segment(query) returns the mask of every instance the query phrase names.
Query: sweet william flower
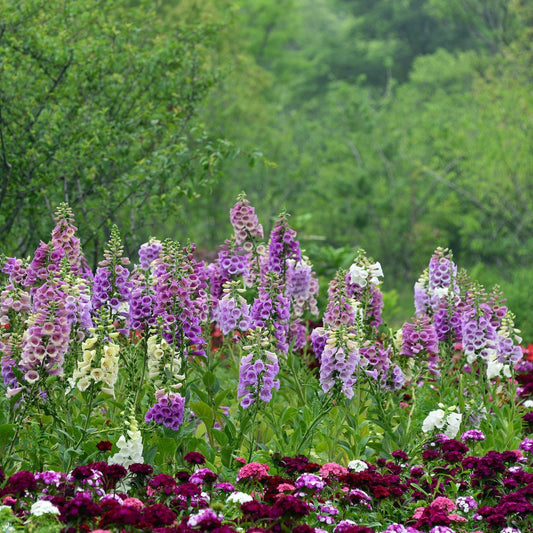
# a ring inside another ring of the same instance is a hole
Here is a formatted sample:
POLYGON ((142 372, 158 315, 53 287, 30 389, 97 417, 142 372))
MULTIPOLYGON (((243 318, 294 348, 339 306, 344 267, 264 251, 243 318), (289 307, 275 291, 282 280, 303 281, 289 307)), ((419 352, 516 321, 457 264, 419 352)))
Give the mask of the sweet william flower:
POLYGON ((347 466, 351 470, 355 472, 363 472, 368 469, 368 465, 365 461, 357 459, 350 461, 347 466))
POLYGON ((30 509, 30 514, 33 516, 40 516, 48 514, 49 515, 59 515, 60 513, 59 509, 49 501, 45 500, 38 500, 33 503, 30 509))
POLYGON ((246 502, 253 501, 253 497, 250 495, 246 493, 238 491, 235 492, 229 495, 226 501, 227 504, 233 504, 240 505, 246 502))
POLYGON ((266 464, 255 462, 251 462, 242 467, 239 471, 237 475, 237 481, 245 479, 261 480, 269 477, 268 471, 270 467, 266 464))

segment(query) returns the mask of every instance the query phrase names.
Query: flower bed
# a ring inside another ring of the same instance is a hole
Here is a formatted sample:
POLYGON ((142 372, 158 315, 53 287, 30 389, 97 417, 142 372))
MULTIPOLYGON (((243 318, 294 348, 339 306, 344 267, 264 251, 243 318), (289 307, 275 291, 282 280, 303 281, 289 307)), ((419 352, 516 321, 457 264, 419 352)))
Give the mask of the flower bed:
POLYGON ((66 205, 60 206, 50 242, 42 243, 30 259, 6 258, 2 266, 4 281, 0 299, 0 346, 3 389, 0 428, 1 481, 0 524, 3 530, 58 531, 208 531, 383 532, 526 532, 532 527, 533 378, 532 354, 522 349, 512 316, 499 289, 486 290, 455 265, 450 251, 438 248, 414 287, 414 317, 395 332, 383 324, 382 266, 360 250, 349 269, 340 269, 329 284, 324 312, 318 310, 318 280, 285 216, 279 216, 267 241, 252 206, 243 195, 229 213, 235 233, 221 246, 216 260, 208 264, 196 257, 194 246, 153 239, 141 246, 137 265, 124 256, 119 231, 114 227, 98 268, 92 273, 80 248, 71 211, 66 205))

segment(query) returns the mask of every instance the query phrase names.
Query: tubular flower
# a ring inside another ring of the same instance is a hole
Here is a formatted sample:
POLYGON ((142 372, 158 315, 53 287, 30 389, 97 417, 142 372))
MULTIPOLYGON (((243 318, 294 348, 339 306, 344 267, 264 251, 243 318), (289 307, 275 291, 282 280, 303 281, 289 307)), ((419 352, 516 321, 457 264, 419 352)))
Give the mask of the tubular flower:
POLYGON ((144 463, 143 456, 143 449, 142 436, 135 418, 132 414, 126 422, 127 429, 126 436, 121 435, 116 444, 119 451, 108 459, 108 464, 118 464, 127 468, 131 465, 137 463, 144 463))
POLYGON ((168 344, 166 340, 157 335, 152 335, 147 339, 148 371, 148 376, 156 389, 161 389, 168 386, 173 387, 185 379, 184 375, 180 374, 182 366, 182 357, 168 344))
POLYGON ((324 349, 321 354, 320 377, 320 384, 324 392, 328 394, 336 385, 347 398, 352 398, 354 394, 353 387, 357 381, 356 372, 361 363, 361 359, 359 346, 355 339, 355 335, 346 332, 344 328, 338 328, 334 330, 329 330, 324 349))
POLYGON ((280 383, 277 377, 279 370, 279 366, 277 357, 275 353, 268 349, 270 345, 269 341, 264 339, 261 330, 257 329, 255 332, 255 339, 259 342, 243 347, 248 353, 242 357, 239 376, 238 395, 241 399, 241 407, 247 408, 259 399, 265 402, 269 402, 272 397, 272 389, 279 390, 280 383))
POLYGON ((96 328, 92 328, 93 335, 84 341, 82 345, 82 359, 78 361, 77 366, 73 373, 71 383, 76 385, 80 391, 84 391, 92 384, 102 383, 101 391, 114 397, 114 387, 118 379, 120 346, 112 340, 117 334, 114 330, 113 324, 106 327, 96 328))

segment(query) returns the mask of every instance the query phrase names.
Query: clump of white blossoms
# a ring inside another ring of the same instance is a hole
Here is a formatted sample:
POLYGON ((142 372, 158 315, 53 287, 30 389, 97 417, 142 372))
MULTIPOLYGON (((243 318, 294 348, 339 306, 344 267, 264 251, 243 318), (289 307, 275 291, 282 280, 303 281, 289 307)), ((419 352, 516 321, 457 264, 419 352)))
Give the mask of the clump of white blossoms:
POLYGON ((115 445, 120 449, 117 453, 108 459, 108 464, 120 464, 126 468, 135 463, 143 463, 143 449, 142 436, 136 420, 133 415, 126 423, 129 427, 126 433, 129 438, 128 439, 122 434, 115 445))
POLYGON ((231 493, 228 497, 226 501, 227 504, 232 504, 241 505, 246 502, 253 501, 253 497, 250 495, 246 493, 238 491, 231 493))
POLYGON ((347 466, 351 470, 355 472, 362 472, 368 469, 368 465, 365 461, 357 459, 350 461, 347 466))
POLYGON ((349 270, 351 283, 357 284, 361 287, 366 287, 369 281, 373 285, 378 286, 380 283, 379 277, 383 277, 383 271, 380 263, 376 262, 367 266, 362 266, 356 263, 352 264, 349 270))
POLYGON ((33 503, 30 510, 30 514, 33 516, 54 515, 59 515, 60 513, 59 509, 49 501, 45 500, 38 500, 33 503))
POLYGON ((448 408, 448 414, 441 408, 430 412, 423 422, 422 426, 422 430, 425 434, 437 429, 441 430, 448 438, 453 438, 458 434, 462 420, 462 414, 456 411, 455 407, 448 408))

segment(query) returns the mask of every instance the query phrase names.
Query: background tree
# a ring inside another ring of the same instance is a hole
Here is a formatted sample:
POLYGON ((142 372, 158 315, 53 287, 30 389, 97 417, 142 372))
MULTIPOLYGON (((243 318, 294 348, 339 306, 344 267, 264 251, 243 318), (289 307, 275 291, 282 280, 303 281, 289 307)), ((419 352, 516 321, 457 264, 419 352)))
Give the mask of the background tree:
POLYGON ((4 252, 25 254, 47 230, 57 202, 67 201, 77 214, 84 246, 95 257, 102 247, 111 222, 116 222, 126 232, 126 244, 138 244, 173 211, 178 210, 183 197, 197 195, 201 186, 216 175, 219 160, 231 151, 229 144, 210 138, 196 118, 198 107, 218 78, 218 69, 209 64, 208 53, 220 25, 186 26, 162 21, 152 8, 153 3, 142 0, 135 7, 122 0, 101 1, 5 0, 2 7, 0 35, 0 241, 4 252))

